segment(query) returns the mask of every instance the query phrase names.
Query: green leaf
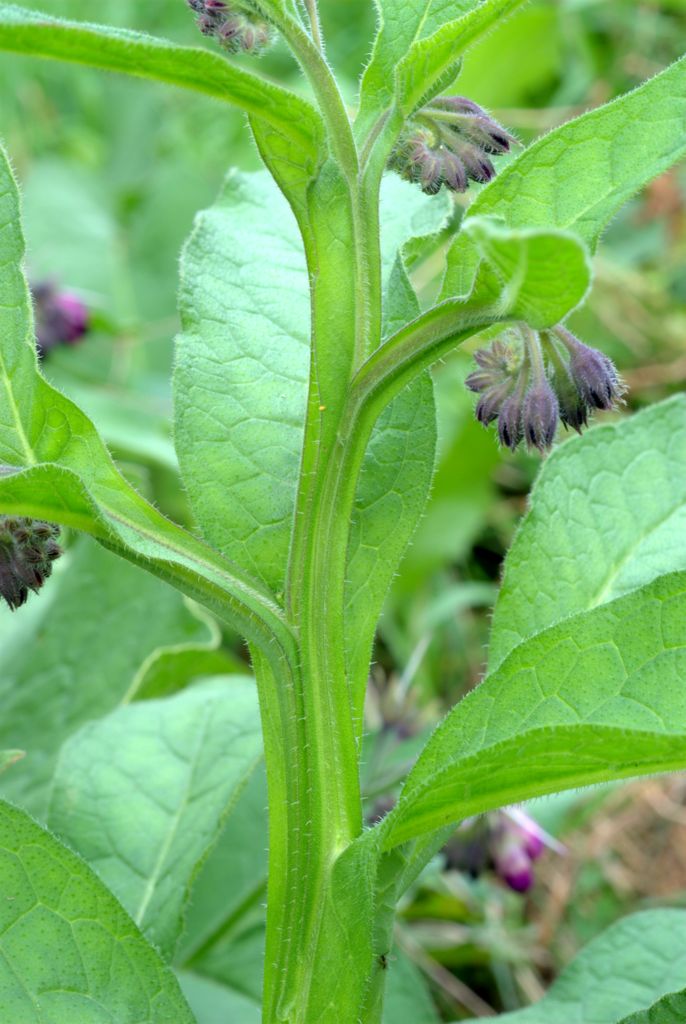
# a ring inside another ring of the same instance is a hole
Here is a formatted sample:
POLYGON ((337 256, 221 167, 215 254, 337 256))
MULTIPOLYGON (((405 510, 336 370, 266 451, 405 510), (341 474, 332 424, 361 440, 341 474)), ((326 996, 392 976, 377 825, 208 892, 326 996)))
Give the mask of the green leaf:
POLYGON ((121 709, 80 729, 62 748, 54 778, 48 816, 49 826, 70 843, 96 871, 121 901, 150 941, 169 959, 181 932, 183 908, 194 874, 217 837, 222 820, 261 757, 262 747, 256 689, 252 680, 230 677, 199 685, 162 701, 144 701, 121 709))
POLYGON ((452 4, 451 20, 430 35, 425 34, 415 39, 396 69, 396 102, 403 117, 409 117, 421 106, 450 85, 458 73, 462 54, 474 42, 486 33, 494 25, 506 17, 522 4, 524 0, 484 0, 477 7, 457 19, 453 16, 460 11, 460 4, 452 4))
POLYGON ((678 395, 614 425, 601 426, 557 448, 545 463, 532 494, 529 511, 508 554, 491 632, 489 664, 493 670, 519 642, 564 617, 599 605, 643 585, 669 571, 686 569, 686 549, 682 541, 686 530, 686 397, 678 395))
POLYGON ((379 827, 382 849, 388 849, 476 813, 540 795, 608 780, 686 767, 686 702, 682 683, 686 654, 686 573, 662 577, 621 599, 567 619, 522 643, 474 692, 460 702, 439 726, 407 778, 398 803, 379 827))
POLYGON ((574 231, 593 249, 605 227, 620 207, 645 184, 684 157, 686 153, 686 137, 683 130, 684 111, 686 107, 686 56, 635 90, 550 132, 510 163, 478 197, 470 209, 469 216, 496 214, 513 227, 550 225, 574 231))
POLYGON ((129 30, 62 20, 12 5, 0 4, 0 49, 83 64, 151 79, 201 92, 227 102, 263 119, 286 139, 301 161, 306 156, 312 174, 318 165, 323 128, 319 115, 310 104, 277 85, 237 66, 223 56, 205 49, 186 47, 129 30))
POLYGON ((183 333, 178 340, 175 378, 176 446, 191 505, 207 540, 275 590, 282 591, 293 522, 303 435, 309 365, 309 295, 307 271, 295 221, 283 197, 266 174, 243 175, 231 173, 215 206, 199 215, 182 258, 180 299, 183 333))
POLYGON ((377 0, 380 19, 380 26, 370 61, 362 80, 359 113, 355 129, 363 136, 367 134, 383 111, 391 107, 397 93, 402 107, 411 81, 417 80, 419 91, 428 92, 428 81, 422 82, 422 76, 433 76, 436 72, 435 62, 444 60, 449 51, 448 67, 442 66, 437 76, 447 87, 459 68, 459 59, 465 48, 522 0, 437 0, 377 0))
POLYGON ((271 635, 279 635, 279 648, 269 647, 270 654, 280 659, 292 657, 292 640, 274 603, 233 566, 182 529, 172 524, 136 493, 118 472, 89 419, 72 403, 47 383, 38 371, 33 341, 33 322, 28 288, 23 272, 24 241, 20 227, 18 190, 4 152, 0 149, 0 339, 0 510, 42 518, 80 529, 185 590, 239 627, 247 637, 269 646, 271 635))
MULTIPOLYGON (((501 1015, 498 1019, 505 1024, 616 1024, 620 1016, 632 1012, 638 1006, 648 1007, 656 999, 682 985, 686 974, 686 912, 674 909, 660 909, 634 914, 619 921, 587 945, 571 964, 563 972, 540 1002, 526 1009, 501 1015)), ((640 1016, 635 1020, 633 1016, 621 1024, 663 1024, 662 1019, 640 1016)), ((672 1024, 667 1017, 664 1024, 672 1024)))
POLYGON ((659 1000, 646 1010, 640 1011, 622 1019, 618 1024, 682 1024, 686 1017, 686 991, 682 990, 665 996, 659 1000))
POLYGON ((173 975, 108 890, 87 865, 17 808, 0 802, 0 876, 3 881, 3 897, 0 909, 0 1018, 23 1024, 101 1024, 105 1021, 128 1024, 193 1024, 194 1020, 173 975))
POLYGON ((212 637, 206 625, 191 614, 178 592, 87 540, 71 548, 57 564, 54 575, 37 598, 13 615, 4 607, 0 611, 0 698, 4 711, 0 724, 0 744, 20 745, 28 757, 0 783, 2 795, 42 817, 55 759, 61 743, 87 721, 107 713, 136 691, 136 676, 145 661, 160 651, 185 642, 194 646, 212 637))
POLYGON ((527 321, 534 328, 553 326, 584 300, 591 283, 591 268, 587 252, 574 235, 560 231, 521 230, 514 231, 489 218, 473 218, 465 225, 462 235, 472 246, 475 254, 472 269, 476 282, 469 298, 470 304, 493 304, 494 314, 527 321))

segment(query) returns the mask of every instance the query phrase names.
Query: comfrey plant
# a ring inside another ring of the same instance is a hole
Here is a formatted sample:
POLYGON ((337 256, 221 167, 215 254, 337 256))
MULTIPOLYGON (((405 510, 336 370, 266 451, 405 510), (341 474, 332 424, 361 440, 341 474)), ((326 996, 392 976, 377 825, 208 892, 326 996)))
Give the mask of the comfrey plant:
MULTIPOLYGON (((195 1019, 171 968, 174 964, 198 1020, 256 1020, 255 1011, 202 984, 248 897, 238 893, 235 851, 249 836, 250 804, 242 804, 245 832, 231 822, 236 795, 263 752, 269 789, 269 856, 262 1020, 267 1024, 372 1024, 382 1019, 385 985, 394 976, 393 925, 395 904, 463 820, 537 795, 686 766, 684 511, 686 507, 686 407, 680 397, 565 443, 547 461, 507 563, 493 622, 487 677, 438 727, 407 776, 393 809, 371 827, 363 827, 360 774, 363 710, 374 631, 388 587, 425 507, 435 464, 436 420, 430 367, 486 330, 469 383, 483 424, 497 419, 501 443, 550 449, 558 422, 581 431, 591 411, 615 406, 624 390, 612 363, 564 326, 592 286, 591 252, 624 200, 686 153, 686 59, 620 99, 564 125, 525 149, 459 90, 461 55, 521 0, 378 0, 379 28, 352 118, 325 55, 315 0, 192 0, 190 7, 212 50, 50 17, 0 4, 0 48, 136 75, 199 91, 243 110, 268 174, 230 174, 215 207, 199 216, 182 258, 175 388, 175 443, 198 534, 168 521, 124 480, 86 414, 48 384, 37 368, 17 187, 5 156, 0 163, 0 513, 0 584, 10 604, 20 605, 58 553, 52 522, 82 532, 133 565, 136 583, 111 596, 111 614, 126 618, 116 633, 126 658, 138 634, 180 630, 167 588, 158 591, 152 616, 139 612, 154 575, 202 605, 248 641, 259 698, 261 741, 251 682, 136 692, 150 698, 119 708, 87 703, 92 683, 78 656, 84 637, 67 644, 82 728, 42 762, 47 829, 11 803, 0 804, 0 1004, 5 1021, 183 1023, 195 1019), (278 36, 289 46, 307 81, 300 95, 274 83, 232 55, 256 53, 278 36), (441 294, 422 310, 410 277, 418 235, 446 246, 441 294), (471 193, 470 183, 482 186, 461 217, 447 218, 453 194, 471 193), (224 859, 209 853, 225 824, 224 859)), ((580 969, 546 999, 541 1021, 578 1019, 596 999, 593 1019, 611 1024, 686 985, 686 966, 672 957, 686 928, 681 911, 652 911, 590 953, 594 971, 580 969), (620 982, 637 960, 649 962, 640 988, 620 982)), ((33 654, 47 672, 59 649, 44 638, 33 654)), ((108 594, 95 591, 102 622, 108 594)))

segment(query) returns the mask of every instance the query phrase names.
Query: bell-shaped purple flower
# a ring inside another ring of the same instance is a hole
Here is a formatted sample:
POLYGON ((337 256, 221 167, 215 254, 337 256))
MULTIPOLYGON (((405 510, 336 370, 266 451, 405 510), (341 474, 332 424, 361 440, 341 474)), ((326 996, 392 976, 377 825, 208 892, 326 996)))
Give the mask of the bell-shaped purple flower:
POLYGON ((547 380, 543 378, 532 385, 525 395, 522 412, 522 427, 524 439, 529 447, 534 447, 542 451, 548 450, 552 445, 556 431, 559 413, 558 401, 554 391, 547 380))

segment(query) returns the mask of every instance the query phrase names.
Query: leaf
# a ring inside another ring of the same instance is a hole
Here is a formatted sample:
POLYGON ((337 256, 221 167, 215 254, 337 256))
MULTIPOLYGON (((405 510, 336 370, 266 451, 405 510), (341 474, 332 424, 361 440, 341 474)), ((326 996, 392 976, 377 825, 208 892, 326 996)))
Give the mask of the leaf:
POLYGON ((262 1017, 260 1005, 247 997, 215 981, 187 971, 178 971, 177 976, 182 990, 195 1015, 197 1024, 222 1024, 229 1021, 233 1024, 260 1024, 262 1017))
POLYGON ((402 1021, 410 1021, 414 1024, 439 1024, 440 1018, 431 998, 427 984, 421 973, 408 956, 397 948, 388 956, 386 990, 383 1008, 382 1024, 397 1024, 402 1021))
POLYGON ((182 258, 180 299, 183 333, 178 340, 175 378, 176 448, 192 507, 207 541, 277 591, 282 590, 293 522, 303 436, 309 365, 309 295, 307 271, 295 221, 283 197, 266 174, 243 175, 231 173, 215 206, 199 215, 182 258), (269 259, 269 274, 265 277, 265 260, 269 259))
POLYGON ((35 814, 44 815, 48 788, 60 744, 87 721, 109 712, 135 690, 135 677, 145 660, 163 649, 184 643, 195 646, 211 638, 208 627, 191 614, 179 594, 155 578, 88 541, 69 549, 39 598, 12 615, 5 607, 0 612, 0 698, 4 711, 0 724, 0 744, 21 745, 28 757, 0 783, 1 794, 35 814))
POLYGON ((313 174, 318 164, 323 128, 319 115, 311 105, 283 88, 234 64, 221 55, 199 48, 182 46, 140 33, 117 28, 67 21, 12 5, 0 4, 0 49, 74 62, 164 82, 204 93, 227 102, 263 119, 287 139, 301 160, 306 156, 313 174))
POLYGON ((88 866, 20 810, 0 802, 0 876, 3 881, 3 897, 0 908, 0 1018, 23 1024, 101 1024, 105 1021, 128 1024, 193 1024, 194 1019, 172 974, 107 889, 88 866))
POLYGON ((601 426, 559 447, 545 462, 530 499, 530 507, 506 559, 503 582, 495 610, 490 642, 489 664, 493 670, 519 642, 562 618, 621 596, 669 571, 686 569, 686 548, 683 542, 686 525, 686 398, 681 394, 614 425, 601 426))
MULTIPOLYGON (((381 113, 392 106, 396 92, 402 102, 406 93, 408 78, 432 73, 432 55, 438 53, 442 60, 446 47, 452 46, 449 68, 454 79, 458 69, 460 56, 468 45, 490 28, 493 23, 522 0, 439 0, 376 0, 380 18, 380 26, 370 61, 362 78, 359 113, 355 129, 365 137, 381 113), (443 43, 443 32, 449 32, 450 43, 443 43)), ((446 73, 443 67, 440 78, 446 73)))
POLYGON ((647 1009, 636 1013, 622 1019, 618 1024, 682 1024, 686 1017, 686 992, 682 990, 665 996, 647 1009))
POLYGON ((464 226, 463 233, 481 259, 481 274, 475 257, 473 267, 475 286, 469 297, 470 304, 486 304, 490 299, 493 304, 494 314, 527 321, 534 328, 551 327, 562 319, 585 298, 591 283, 591 270, 587 252, 575 236, 559 231, 522 230, 514 231, 486 218, 473 218, 464 226))
POLYGON ((686 138, 683 127, 686 105, 686 56, 635 90, 554 130, 535 143, 509 164, 478 197, 470 209, 469 216, 496 214, 513 227, 551 225, 575 232, 593 249, 607 224, 622 205, 645 184, 681 159, 686 153, 686 138))
POLYGON ((108 716, 83 727, 62 748, 55 774, 48 816, 49 825, 84 857, 121 901, 150 941, 169 959, 182 929, 182 912, 194 874, 217 837, 222 820, 261 757, 262 747, 256 690, 253 681, 235 676, 201 684, 162 701, 144 701, 115 711, 108 716))
POLYGON ((292 643, 276 606, 251 581, 241 577, 237 569, 186 532, 167 520, 135 492, 119 473, 90 421, 74 404, 48 385, 37 370, 30 299, 23 271, 24 242, 20 226, 18 191, 4 152, 0 151, 0 304, 0 510, 49 520, 87 532, 194 596, 241 629, 246 636, 265 644, 264 630, 280 636, 279 656, 292 656, 292 643))
POLYGON ((452 19, 430 35, 416 38, 398 66, 396 72, 396 100, 399 110, 405 117, 409 117, 421 106, 450 85, 459 71, 461 56, 469 46, 522 4, 524 0, 484 0, 478 6, 455 20, 454 16, 460 9, 460 4, 453 5, 452 19))
POLYGON ((397 805, 378 826, 382 848, 387 849, 482 811, 545 794, 597 782, 661 771, 671 771, 686 767, 686 702, 682 683, 686 652, 686 573, 664 576, 619 600, 567 619, 522 643, 477 689, 459 703, 441 723, 408 776, 397 805))
MULTIPOLYGON (((634 914, 619 921, 587 945, 571 964, 563 972, 540 1002, 525 1009, 501 1015, 499 1019, 505 1024, 616 1024, 621 1015, 632 1012, 637 1006, 648 1006, 657 998, 683 984, 686 973, 686 912, 674 909, 657 909, 634 914)), ((662 1020, 639 1016, 637 1021, 632 1017, 621 1024, 663 1024, 662 1020)))

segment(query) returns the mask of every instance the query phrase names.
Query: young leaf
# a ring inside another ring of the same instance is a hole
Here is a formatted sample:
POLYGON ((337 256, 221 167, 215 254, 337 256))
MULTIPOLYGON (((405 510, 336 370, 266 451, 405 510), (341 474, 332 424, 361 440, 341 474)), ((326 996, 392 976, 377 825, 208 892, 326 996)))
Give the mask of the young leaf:
POLYGON ((407 778, 398 803, 379 826, 382 848, 387 849, 476 813, 536 796, 606 780, 686 767, 686 704, 680 679, 686 647, 686 572, 662 577, 621 599, 567 619, 525 641, 474 691, 460 702, 439 726, 407 778))
POLYGON ((461 56, 468 47, 485 33, 497 22, 507 16, 522 4, 524 0, 484 0, 474 9, 455 20, 454 15, 459 12, 460 5, 451 5, 452 19, 428 37, 425 33, 414 41, 396 69, 396 102, 401 113, 407 117, 451 84, 459 70, 461 56))
POLYGON ((83 727, 62 748, 55 774, 48 815, 49 825, 84 857, 121 901, 143 932, 169 959, 182 929, 182 912, 194 874, 217 837, 222 821, 262 754, 257 693, 252 679, 230 677, 198 685, 162 701, 145 701, 128 706, 83 727))
POLYGON ((185 642, 197 644, 210 638, 208 628, 190 613, 179 593, 88 540, 72 547, 38 599, 14 615, 4 608, 0 613, 0 700, 5 711, 0 722, 0 742, 22 745, 28 754, 22 764, 0 781, 1 794, 37 815, 44 815, 47 790, 60 744, 85 722, 111 711, 135 688, 135 676, 146 659, 163 649, 185 642))
POLYGON ((682 1024, 686 1017, 686 991, 682 990, 663 997, 646 1010, 640 1011, 622 1019, 618 1024, 682 1024))
MULTIPOLYGON (((440 29, 448 30, 451 48, 449 66, 454 78, 459 66, 459 59, 464 50, 510 9, 514 9, 521 0, 443 0, 378 0, 380 27, 370 61, 362 80, 359 112, 356 129, 364 138, 382 112, 393 105, 397 87, 401 99, 406 94, 408 77, 435 74, 434 54, 443 61, 445 45, 436 46, 443 39, 440 29), (457 24, 461 29, 455 32, 457 24)), ((439 75, 446 73, 444 66, 439 75)))
POLYGON ((507 556, 502 587, 497 601, 490 642, 489 663, 492 671, 518 643, 564 617, 596 606, 628 592, 669 571, 686 569, 686 550, 682 541, 686 527, 686 397, 675 396, 615 425, 601 426, 559 447, 544 464, 530 500, 530 509, 507 556))
POLYGON ((236 106, 265 121, 281 134, 302 159, 306 154, 312 174, 319 163, 323 129, 320 117, 310 104, 281 87, 236 65, 221 55, 207 50, 182 46, 140 33, 112 27, 68 21, 12 5, 0 4, 0 49, 83 64, 164 82, 207 94, 236 106))
MULTIPOLYGON (((588 944, 563 972, 540 1002, 525 1009, 501 1015, 498 1019, 505 1024, 617 1024, 620 1017, 640 1007, 648 1007, 658 998, 682 985, 686 976, 686 911, 674 909, 657 909, 634 914, 616 923, 588 944)), ((641 1015, 622 1020, 621 1024, 668 1024, 672 1021, 641 1015)), ((674 1017, 674 1024, 684 1019, 674 1017)))
POLYGON ((307 271, 295 221, 286 202, 266 174, 240 175, 231 173, 215 206, 199 215, 182 258, 180 301, 183 331, 177 342, 177 363, 175 375, 176 447, 193 510, 207 540, 277 592, 282 590, 292 528, 303 435, 309 365, 309 293, 307 271), (265 259, 271 264, 265 278, 265 259))
POLYGON ((0 1019, 27 1024, 101 1024, 104 1020, 122 1024, 193 1024, 194 1020, 173 975, 101 881, 84 862, 18 809, 0 802, 0 876, 3 881, 3 897, 0 909, 0 1019))

